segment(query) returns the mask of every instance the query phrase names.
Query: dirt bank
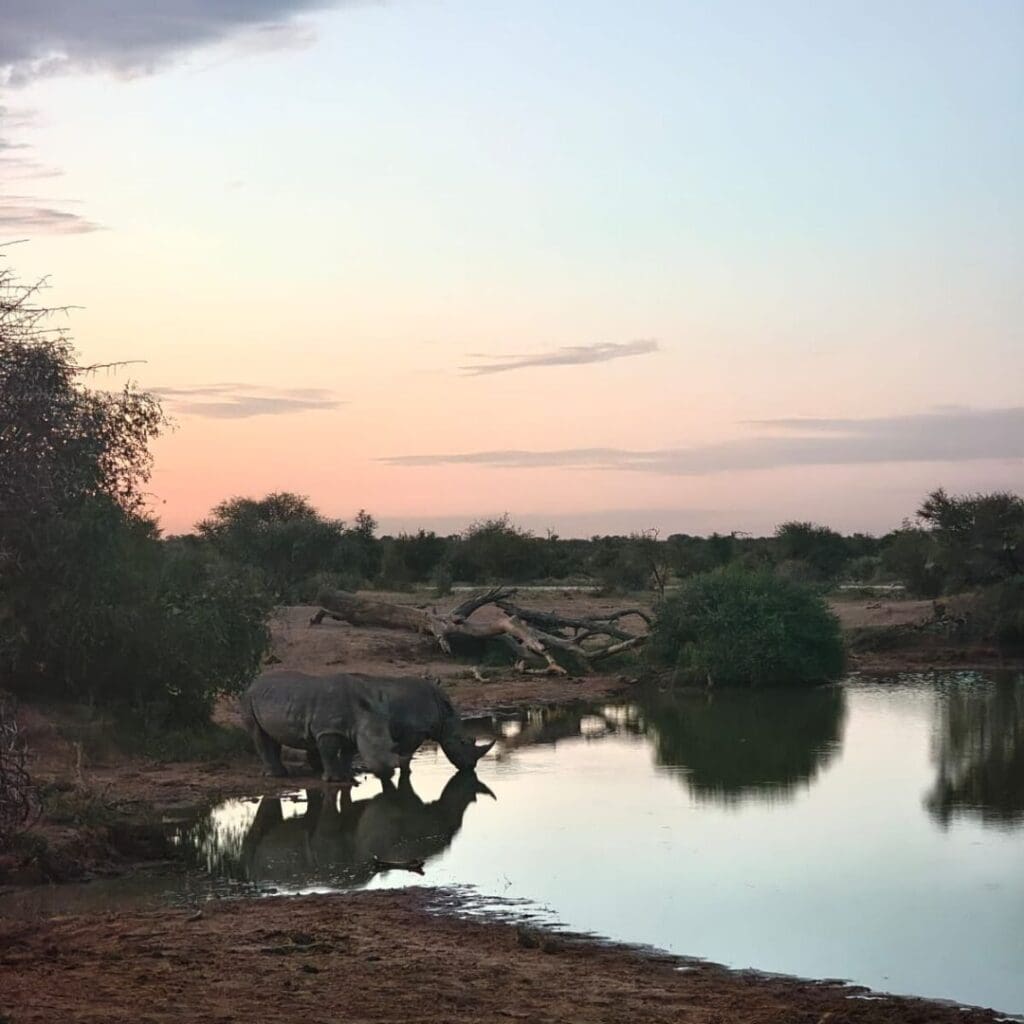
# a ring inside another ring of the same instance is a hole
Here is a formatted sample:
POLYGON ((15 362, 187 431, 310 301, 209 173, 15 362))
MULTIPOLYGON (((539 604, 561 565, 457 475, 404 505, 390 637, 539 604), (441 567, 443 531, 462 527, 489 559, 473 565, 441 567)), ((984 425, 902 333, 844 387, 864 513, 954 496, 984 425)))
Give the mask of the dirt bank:
POLYGON ((429 891, 403 891, 207 903, 197 915, 184 911, 91 915, 27 922, 0 919, 0 1018, 14 1024, 97 1022, 131 1024, 261 1022, 433 1022, 505 1020, 536 1022, 673 1022, 677 1024, 927 1024, 988 1024, 998 1018, 991 1011, 960 1009, 925 1001, 884 997, 865 1000, 839 985, 734 973, 712 965, 684 962, 493 922, 467 921, 428 911, 429 891))

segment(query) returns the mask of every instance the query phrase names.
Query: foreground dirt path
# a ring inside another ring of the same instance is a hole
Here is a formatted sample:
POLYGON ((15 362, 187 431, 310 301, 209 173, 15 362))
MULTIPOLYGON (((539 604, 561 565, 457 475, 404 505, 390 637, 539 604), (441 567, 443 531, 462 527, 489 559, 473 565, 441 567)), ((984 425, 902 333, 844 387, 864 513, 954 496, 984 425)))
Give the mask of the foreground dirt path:
POLYGON ((887 1021, 903 1024, 987 1024, 998 1019, 992 1012, 896 998, 855 999, 841 986, 732 973, 703 963, 680 971, 681 962, 579 940, 563 940, 501 923, 468 921, 426 911, 426 890, 207 903, 199 916, 180 911, 82 916, 32 922, 0 921, 0 1018, 11 1024, 217 1022, 405 1022, 516 1020, 535 1022, 674 1022, 678 1024, 876 1024, 887 1021))

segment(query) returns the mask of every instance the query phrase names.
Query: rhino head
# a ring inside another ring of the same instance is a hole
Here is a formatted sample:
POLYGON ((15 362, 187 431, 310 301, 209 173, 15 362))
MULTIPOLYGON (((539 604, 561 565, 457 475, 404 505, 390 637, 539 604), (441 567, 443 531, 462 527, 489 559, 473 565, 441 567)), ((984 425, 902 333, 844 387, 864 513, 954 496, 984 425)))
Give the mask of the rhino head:
POLYGON ((458 734, 443 737, 441 745, 446 756, 453 765, 461 771, 474 769, 477 763, 493 746, 495 741, 479 744, 458 734))

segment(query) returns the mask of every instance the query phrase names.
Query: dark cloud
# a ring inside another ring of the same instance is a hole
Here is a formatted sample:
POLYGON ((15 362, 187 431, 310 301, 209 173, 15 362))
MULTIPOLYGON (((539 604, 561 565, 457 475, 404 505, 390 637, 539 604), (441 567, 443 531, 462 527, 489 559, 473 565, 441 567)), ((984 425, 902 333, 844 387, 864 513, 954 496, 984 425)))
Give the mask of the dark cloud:
POLYGON ((329 390, 317 388, 274 388, 231 382, 189 388, 159 387, 149 389, 176 413, 185 416, 232 419, 271 415, 285 415, 305 412, 335 409, 345 404, 329 390))
POLYGON ((585 448, 542 451, 500 450, 443 455, 416 455, 396 456, 380 460, 393 465, 412 466, 463 464, 502 468, 568 468, 637 471, 674 475, 701 475, 732 470, 754 470, 790 466, 843 465, 894 462, 961 462, 988 459, 1024 459, 1024 406, 989 410, 954 409, 927 413, 865 419, 782 419, 758 421, 756 425, 771 430, 773 434, 692 447, 642 450, 611 448, 585 448))
POLYGON ((563 346, 547 353, 498 355, 472 354, 470 358, 487 359, 492 361, 469 366, 462 366, 462 370, 471 375, 486 375, 533 367, 577 365, 604 362, 626 357, 654 353, 660 348, 656 340, 645 339, 619 343, 598 343, 581 346, 563 346))
POLYGON ((236 39, 244 49, 290 48, 308 43, 311 31, 293 21, 297 14, 341 5, 344 0, 139 0, 4 0, 0 33, 0 82, 15 85, 46 75, 102 70, 128 76, 152 72, 176 54, 207 44, 236 39))
POLYGON ((99 225, 75 213, 48 205, 44 201, 32 196, 0 195, 0 238, 9 236, 13 233, 22 233, 30 235, 45 234, 78 234, 101 230, 99 225))

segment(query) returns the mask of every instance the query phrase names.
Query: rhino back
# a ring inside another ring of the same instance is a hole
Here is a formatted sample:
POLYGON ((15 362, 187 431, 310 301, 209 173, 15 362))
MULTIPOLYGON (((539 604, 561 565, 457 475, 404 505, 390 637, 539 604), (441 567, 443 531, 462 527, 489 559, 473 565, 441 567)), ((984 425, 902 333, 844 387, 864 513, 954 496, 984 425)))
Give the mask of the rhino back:
POLYGON ((309 747, 322 732, 336 732, 351 735, 355 729, 353 691, 358 685, 348 681, 342 676, 321 677, 293 671, 277 671, 261 675, 250 688, 247 695, 252 715, 263 730, 278 742, 291 747, 309 747))
POLYGON ((379 678, 365 676, 361 677, 381 690, 387 698, 392 734, 421 734, 434 740, 438 740, 451 718, 458 722, 458 717, 447 697, 437 684, 429 680, 416 678, 390 677, 379 678))

